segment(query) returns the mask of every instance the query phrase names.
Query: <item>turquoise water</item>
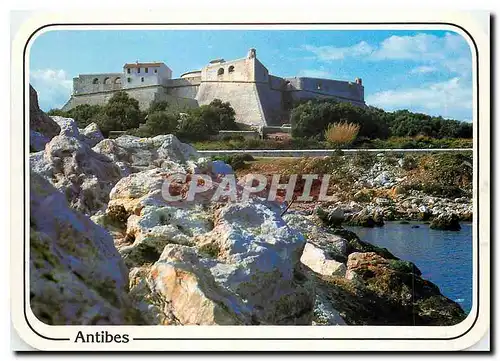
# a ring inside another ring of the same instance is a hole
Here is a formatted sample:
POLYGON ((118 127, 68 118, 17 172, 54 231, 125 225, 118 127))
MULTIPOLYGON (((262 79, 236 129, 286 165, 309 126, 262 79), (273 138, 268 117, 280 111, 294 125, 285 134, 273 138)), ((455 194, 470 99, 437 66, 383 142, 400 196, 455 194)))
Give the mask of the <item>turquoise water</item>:
POLYGON ((422 272, 422 277, 431 281, 439 287, 442 294, 460 304, 466 313, 470 312, 472 303, 472 223, 461 223, 462 229, 458 232, 429 229, 429 225, 415 222, 408 224, 399 224, 399 222, 386 222, 385 227, 377 228, 347 227, 354 232, 363 240, 378 246, 384 247, 399 258, 414 262, 422 272), (416 224, 420 228, 411 228, 416 224))

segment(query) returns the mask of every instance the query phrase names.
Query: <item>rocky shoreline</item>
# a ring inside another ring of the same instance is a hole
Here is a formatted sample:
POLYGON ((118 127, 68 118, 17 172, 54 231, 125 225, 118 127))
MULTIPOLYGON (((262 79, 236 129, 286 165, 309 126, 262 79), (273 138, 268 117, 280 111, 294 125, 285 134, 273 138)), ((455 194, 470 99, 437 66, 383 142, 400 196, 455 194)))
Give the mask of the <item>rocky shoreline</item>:
MULTIPOLYGON (((213 179, 213 192, 220 185, 221 173, 233 171, 227 164, 199 157, 195 149, 171 135, 143 138, 125 136, 115 139, 102 139, 94 125, 80 131, 72 119, 52 117, 60 128, 59 135, 43 135, 43 148, 30 153, 30 304, 35 315, 45 323, 53 325, 119 325, 123 324, 142 325, 454 325, 465 319, 466 314, 458 304, 442 295, 437 286, 421 277, 421 272, 413 263, 398 259, 387 250, 362 241, 353 233, 341 227, 350 214, 342 208, 344 220, 338 223, 328 207, 311 212, 291 209, 285 213, 285 204, 254 197, 238 203, 212 203, 202 196, 194 202, 167 202, 161 194, 165 179, 173 173, 186 175, 205 174, 213 179)), ((172 185, 182 193, 185 185, 180 182, 172 185)), ((38 148, 42 138, 36 137, 38 148)))
MULTIPOLYGON (((333 200, 321 202, 317 200, 318 187, 311 188, 311 195, 316 197, 314 202, 295 202, 291 205, 292 209, 312 215, 320 206, 333 223, 353 226, 374 227, 383 226, 385 221, 418 221, 431 223, 432 228, 448 230, 460 230, 459 222, 471 222, 473 217, 472 190, 472 167, 470 163, 471 154, 442 154, 416 155, 380 153, 376 154, 362 152, 352 155, 338 155, 331 157, 294 159, 285 161, 247 162, 246 167, 238 171, 240 177, 253 173, 290 175, 295 174, 332 174, 328 194, 333 200)), ((298 182, 295 188, 296 200, 303 190, 303 183, 298 182)))

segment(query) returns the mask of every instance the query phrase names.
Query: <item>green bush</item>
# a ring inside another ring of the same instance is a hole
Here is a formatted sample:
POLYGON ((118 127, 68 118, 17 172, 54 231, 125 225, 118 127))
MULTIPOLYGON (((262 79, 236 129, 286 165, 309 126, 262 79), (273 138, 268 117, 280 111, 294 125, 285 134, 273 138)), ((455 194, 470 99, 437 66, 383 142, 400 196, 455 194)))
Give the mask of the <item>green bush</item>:
POLYGON ((218 99, 214 99, 210 104, 200 106, 202 107, 186 110, 187 116, 182 120, 178 130, 178 135, 181 140, 197 141, 198 140, 207 140, 212 136, 218 134, 219 130, 237 130, 238 126, 235 121, 235 112, 228 102, 223 102, 218 99))
POLYGON ((235 170, 241 169, 245 167, 245 162, 248 161, 253 161, 254 159, 253 155, 243 153, 241 154, 230 155, 218 156, 214 156, 210 158, 213 160, 220 160, 228 164, 235 170))

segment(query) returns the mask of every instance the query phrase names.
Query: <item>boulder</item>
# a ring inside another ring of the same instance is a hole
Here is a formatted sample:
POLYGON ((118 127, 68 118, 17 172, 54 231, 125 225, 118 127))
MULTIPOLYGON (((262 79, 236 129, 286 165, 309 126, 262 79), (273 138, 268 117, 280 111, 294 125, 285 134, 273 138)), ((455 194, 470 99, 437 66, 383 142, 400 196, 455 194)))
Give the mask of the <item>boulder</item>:
POLYGON ((342 263, 331 259, 329 255, 323 250, 316 246, 311 243, 307 243, 305 247, 302 255, 300 260, 303 264, 307 266, 315 272, 324 275, 335 275, 344 276, 346 271, 346 266, 342 263))
POLYGON ((333 207, 325 211, 320 207, 316 207, 314 211, 316 215, 324 224, 328 226, 335 227, 340 226, 345 219, 345 215, 343 209, 339 207, 333 207))
POLYGON ((96 123, 91 123, 79 131, 81 136, 82 136, 84 142, 88 144, 91 147, 93 147, 104 139, 104 137, 101 132, 96 123))
POLYGON ((366 210, 363 210, 355 214, 349 216, 346 222, 347 225, 354 226, 358 226, 371 228, 376 227, 380 227, 384 225, 383 215, 377 212, 370 212, 366 210))
POLYGON ((233 293, 227 290, 216 282, 215 278, 200 260, 194 248, 178 245, 167 245, 159 260, 153 265, 149 274, 149 282, 152 291, 160 296, 165 300, 164 307, 164 312, 173 314, 181 325, 227 325, 251 324, 251 317, 248 307, 233 293))
POLYGON ((133 308, 127 293, 128 283, 127 270, 119 254, 115 248, 111 236, 102 228, 96 225, 87 217, 69 208, 64 196, 38 174, 31 172, 30 177, 30 306, 36 317, 48 325, 87 325, 142 324, 141 319, 133 308))
POLYGON ((74 119, 60 116, 51 116, 52 120, 56 122, 59 126, 61 130, 59 135, 61 135, 69 137, 74 137, 80 139, 82 139, 80 132, 76 123, 74 119))
POLYGON ((346 279, 349 279, 348 284, 342 284, 342 288, 356 293, 360 298, 356 301, 358 305, 351 303, 351 310, 357 308, 358 317, 372 317, 371 324, 428 325, 454 325, 465 319, 466 315, 459 305, 441 294, 438 287, 432 283, 421 278, 421 272, 413 263, 394 259, 386 259, 374 252, 363 253, 355 252, 350 254, 347 263, 346 279), (365 297, 370 299, 371 303, 363 302, 365 297))
POLYGON ((128 218, 126 234, 134 243, 119 248, 120 252, 126 263, 130 267, 142 265, 149 262, 156 262, 166 245, 172 243, 193 246, 193 241, 192 237, 198 235, 208 232, 211 228, 211 223, 207 213, 202 211, 195 206, 183 209, 179 207, 166 206, 162 207, 152 206, 148 205, 141 209, 140 215, 133 214, 128 218))
POLYGON ((30 131, 30 152, 35 152, 42 151, 45 147, 45 146, 50 140, 49 138, 38 132, 31 130, 30 131))
POLYGON ((195 148, 188 144, 180 142, 178 138, 171 134, 166 136, 159 149, 158 150, 158 154, 160 157, 182 163, 185 163, 189 160, 198 160, 199 156, 195 148))
POLYGON ((453 213, 449 214, 445 214, 443 213, 438 216, 431 221, 430 228, 435 229, 443 230, 458 231, 461 229, 459 217, 455 214, 453 213))
POLYGON ((126 170, 127 174, 144 170, 158 168, 163 168, 167 169, 177 167, 181 165, 191 167, 191 173, 199 172, 212 165, 208 160, 202 161, 195 149, 190 145, 182 143, 173 135, 161 135, 150 138, 143 138, 127 135, 123 135, 115 139, 105 139, 94 146, 94 151, 107 156, 115 161, 122 169, 126 170), (194 170, 198 167, 198 171, 194 170))
POLYGON ((94 214, 97 210, 105 208, 109 198, 109 192, 121 176, 120 169, 108 158, 93 151, 88 145, 76 138, 65 135, 57 135, 46 146, 43 152, 34 153, 30 155, 30 166, 33 171, 46 179, 65 195, 72 208, 87 214, 94 214))
MULTIPOLYGON (((145 275, 130 292, 139 296, 133 299, 138 308, 153 310, 147 319, 161 319, 164 324, 169 324, 175 320, 183 324, 311 324, 314 304, 314 292, 310 283, 300 273, 300 259, 305 243, 303 235, 289 227, 281 217, 282 208, 278 205, 265 200, 252 198, 244 203, 213 204, 201 202, 169 202, 162 197, 162 184, 171 171, 158 168, 132 174, 121 179, 111 191, 106 217, 110 217, 121 223, 127 242, 122 239, 115 239, 115 243, 126 263, 131 269, 144 268, 145 275), (189 284, 188 289, 171 287, 179 283, 189 284), (144 301, 145 297, 150 300, 163 300, 160 305, 144 301), (114 207, 120 207, 117 213, 114 207), (148 285, 149 293, 144 289, 148 285), (203 307, 194 312, 197 307, 203 307)), ((176 172, 187 172, 188 165, 177 164, 176 172)))
POLYGON ((303 235, 290 228, 280 216, 281 208, 269 202, 251 198, 248 202, 226 205, 216 212, 214 222, 214 229, 206 235, 196 237, 197 248, 215 260, 215 263, 207 262, 207 266, 219 284, 237 294, 251 310, 253 322, 265 324, 310 324, 314 303, 314 293, 309 283, 300 276, 300 259, 305 243, 303 235))
POLYGON ((39 107, 38 101, 38 97, 37 93, 34 88, 30 84, 30 124, 29 122, 30 130, 30 144, 34 149, 36 151, 42 150, 43 148, 39 142, 42 139, 37 135, 39 134, 42 136, 46 143, 53 137, 60 133, 60 129, 59 125, 42 111, 39 107), (36 133, 32 139, 31 131, 36 133), (31 140, 35 141, 37 143, 31 143, 31 140))

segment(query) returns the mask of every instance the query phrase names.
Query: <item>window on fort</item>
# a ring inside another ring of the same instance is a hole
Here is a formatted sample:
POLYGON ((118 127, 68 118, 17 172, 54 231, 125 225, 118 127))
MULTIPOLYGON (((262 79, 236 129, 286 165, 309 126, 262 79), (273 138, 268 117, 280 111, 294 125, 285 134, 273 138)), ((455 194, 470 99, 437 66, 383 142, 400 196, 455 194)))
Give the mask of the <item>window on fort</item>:
POLYGON ((93 84, 98 84, 99 83, 98 78, 94 78, 93 80, 93 84))
POLYGON ((137 68, 137 73, 140 73, 140 67, 137 68))
POLYGON ((145 73, 148 73, 148 68, 146 66, 145 71, 145 73))
POLYGON ((129 83, 131 82, 131 78, 129 76, 127 79, 128 84, 129 83))
POLYGON ((111 84, 111 79, 109 78, 105 78, 104 80, 104 84, 111 84))
POLYGON ((129 68, 127 68, 127 73, 130 74, 131 73, 131 69, 129 68))
POLYGON ((157 69, 154 69, 154 73, 157 73, 157 69))
POLYGON ((224 74, 224 70, 225 69, 221 68, 219 69, 218 70, 217 75, 223 75, 224 74))
POLYGON ((144 82, 144 77, 141 77, 141 82, 144 82))
POLYGON ((322 87, 321 83, 318 83, 317 85, 317 89, 320 90, 322 89, 322 87))
POLYGON ((229 74, 230 73, 234 72, 234 66, 230 66, 228 69, 229 74))
POLYGON ((121 84, 121 78, 119 77, 115 79, 114 83, 117 84, 121 84))

